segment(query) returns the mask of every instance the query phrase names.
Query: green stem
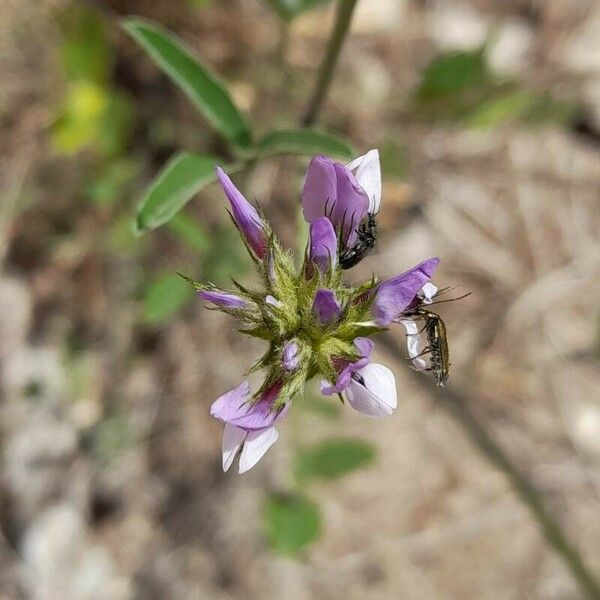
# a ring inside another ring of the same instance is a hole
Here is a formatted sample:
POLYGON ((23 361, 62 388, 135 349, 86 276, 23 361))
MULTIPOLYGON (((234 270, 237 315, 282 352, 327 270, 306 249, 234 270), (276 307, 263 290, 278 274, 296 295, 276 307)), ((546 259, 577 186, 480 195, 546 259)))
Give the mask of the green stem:
MULTIPOLYGON (((528 508, 544 535, 547 542, 560 557, 583 592, 590 598, 594 600, 600 599, 600 583, 585 564, 577 548, 570 542, 559 523, 546 506, 542 494, 527 477, 517 467, 485 427, 473 414, 470 408, 471 402, 464 399, 467 394, 462 394, 450 388, 434 388, 425 384, 422 375, 414 373, 415 383, 424 388, 439 401, 439 405, 445 408, 464 430, 481 453, 497 468, 503 472, 523 502, 528 508)), ((403 357, 403 352, 397 342, 386 335, 381 341, 396 357, 403 357)))
POLYGON ((333 75, 340 53, 345 38, 348 33, 353 13, 357 0, 339 0, 334 28, 328 42, 327 48, 320 67, 314 90, 306 111, 301 122, 303 126, 307 127, 314 124, 319 114, 331 83, 333 75))

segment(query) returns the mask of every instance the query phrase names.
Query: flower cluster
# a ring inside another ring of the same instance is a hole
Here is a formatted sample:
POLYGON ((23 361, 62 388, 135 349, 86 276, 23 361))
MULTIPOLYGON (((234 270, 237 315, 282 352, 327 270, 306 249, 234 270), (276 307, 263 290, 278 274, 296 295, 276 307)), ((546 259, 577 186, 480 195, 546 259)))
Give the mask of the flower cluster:
POLYGON ((219 398, 211 405, 211 415, 225 424, 223 439, 223 469, 227 471, 239 452, 239 472, 243 473, 254 466, 278 439, 277 422, 284 418, 294 398, 301 395, 308 380, 320 376, 322 395, 337 395, 354 409, 371 417, 389 416, 398 406, 394 374, 387 366, 370 361, 374 345, 371 336, 385 330, 394 322, 402 323, 407 331, 408 351, 415 368, 427 369, 421 353, 418 325, 411 316, 415 308, 430 302, 437 290, 429 281, 439 262, 437 258, 428 259, 402 274, 383 282, 374 278, 357 287, 343 283, 339 257, 356 243, 361 222, 380 211, 381 179, 378 151, 372 150, 345 166, 325 156, 314 156, 308 167, 302 193, 302 210, 309 227, 309 238, 302 266, 296 269, 291 253, 283 248, 264 217, 244 197, 221 168, 217 168, 217 175, 230 204, 231 216, 256 267, 260 282, 256 288, 248 288, 234 281, 235 291, 225 291, 209 283, 192 282, 201 298, 240 321, 242 333, 259 338, 268 343, 268 349, 250 370, 266 372, 261 386, 252 393, 248 380, 219 398))

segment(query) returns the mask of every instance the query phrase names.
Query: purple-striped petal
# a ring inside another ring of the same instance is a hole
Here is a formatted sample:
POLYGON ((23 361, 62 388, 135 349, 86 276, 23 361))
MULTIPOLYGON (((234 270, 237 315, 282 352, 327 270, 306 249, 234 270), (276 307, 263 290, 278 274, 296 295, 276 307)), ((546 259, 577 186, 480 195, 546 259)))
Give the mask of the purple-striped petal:
POLYGON ((318 322, 322 325, 327 325, 336 320, 337 320, 341 313, 341 305, 337 300, 334 292, 329 289, 319 289, 316 293, 313 302, 313 310, 318 322))
POLYGON ((266 252, 267 246, 267 242, 264 225, 257 211, 246 199, 236 187, 228 176, 221 167, 216 167, 217 176, 229 200, 231 206, 232 214, 240 232, 244 237, 252 250, 259 258, 263 258, 266 252))
POLYGON ((328 217, 338 232, 344 245, 351 245, 356 239, 358 226, 367 214, 369 206, 369 197, 360 185, 352 172, 345 166, 321 155, 317 155, 311 161, 307 170, 302 195, 303 214, 307 222, 311 223, 316 219, 324 216, 328 217))
POLYGON ((404 273, 381 283, 376 290, 372 311, 377 324, 381 326, 387 326, 393 321, 408 307, 424 284, 430 279, 439 263, 439 258, 432 258, 423 262, 404 273))
POLYGON ((337 183, 337 197, 332 216, 332 221, 337 230, 341 232, 340 236, 343 242, 346 246, 350 246, 356 241, 358 228, 363 219, 367 216, 369 205, 369 198, 352 173, 347 167, 339 163, 335 163, 335 168, 337 183))
POLYGON ((303 189, 301 194, 304 219, 309 223, 318 218, 330 214, 337 197, 337 184, 334 161, 327 157, 322 155, 316 155, 309 164, 306 174, 303 189))
POLYGON ((237 309, 235 308, 243 309, 248 307, 248 302, 239 296, 235 294, 227 292, 214 290, 198 290, 198 294, 201 298, 214 304, 219 307, 224 308, 237 309))

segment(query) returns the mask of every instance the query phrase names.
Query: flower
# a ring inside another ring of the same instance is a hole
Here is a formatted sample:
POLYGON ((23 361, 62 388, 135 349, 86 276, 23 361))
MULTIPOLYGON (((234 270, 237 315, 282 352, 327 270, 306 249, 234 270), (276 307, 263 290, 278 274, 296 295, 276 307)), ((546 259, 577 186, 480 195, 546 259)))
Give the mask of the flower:
POLYGON ((335 296, 335 292, 329 289, 318 289, 315 294, 313 304, 313 310, 319 323, 322 325, 328 325, 337 319, 341 312, 341 307, 335 296))
POLYGON ((391 370, 384 365, 376 363, 370 363, 353 373, 351 380, 344 393, 346 399, 355 410, 372 417, 381 417, 391 415, 397 407, 397 396, 395 378, 391 370))
POLYGON ((199 289, 197 292, 200 297, 205 300, 211 302, 217 306, 224 308, 237 309, 243 309, 248 307, 248 303, 246 300, 235 294, 214 289, 212 290, 199 289))
POLYGON ((309 258, 307 276, 312 276, 312 265, 316 266, 322 274, 326 274, 330 269, 334 270, 337 264, 337 238, 331 221, 325 217, 319 217, 310 223, 309 234, 309 258))
POLYGON ((377 324, 384 327, 396 320, 400 315, 404 311, 411 305, 418 293, 429 280, 439 263, 439 258, 430 258, 402 274, 381 283, 376 288, 372 312, 377 324))
POLYGON ((352 374, 368 364, 370 355, 374 347, 374 342, 368 338, 358 337, 353 342, 360 356, 357 360, 352 361, 341 359, 336 359, 336 365, 338 374, 334 385, 326 381, 321 381, 321 393, 325 395, 330 395, 343 392, 351 382, 352 374))
POLYGON ((300 363, 300 349, 298 343, 293 340, 286 343, 283 349, 282 354, 282 365, 285 371, 290 372, 296 371, 300 363))
POLYGON ((243 473, 256 465, 266 452, 277 441, 279 434, 273 425, 287 413, 287 406, 280 410, 273 410, 273 403, 281 388, 279 383, 273 385, 264 392, 259 401, 254 404, 248 404, 250 393, 249 381, 243 381, 239 386, 221 396, 211 405, 210 414, 225 423, 222 446, 222 460, 223 470, 227 471, 240 451, 239 473, 243 473))
POLYGON ((267 246, 267 237, 265 227, 257 211, 238 190, 221 167, 216 167, 217 176, 230 203, 232 211, 232 216, 240 232, 248 245, 258 258, 263 258, 265 254, 267 246))
POLYGON ((312 159, 307 170, 302 195, 303 214, 307 222, 311 223, 317 219, 324 216, 330 220, 344 245, 349 247, 356 240, 358 227, 367 214, 369 206, 369 197, 357 180, 351 170, 344 165, 324 156, 318 155, 312 159))
POLYGON ((372 417, 391 415, 397 407, 397 393, 394 375, 388 367, 370 361, 374 346, 373 336, 384 331, 393 323, 400 323, 406 328, 408 353, 413 367, 426 371, 428 363, 421 355, 423 342, 419 334, 425 306, 432 302, 438 289, 429 281, 440 260, 436 258, 428 259, 402 274, 382 282, 375 277, 359 285, 351 285, 343 280, 340 256, 356 238, 358 228, 366 216, 379 212, 381 200, 381 177, 378 151, 372 150, 345 165, 324 156, 315 156, 309 164, 302 192, 302 208, 309 225, 309 238, 301 268, 272 231, 268 223, 236 188, 222 169, 217 168, 217 174, 231 205, 231 216, 254 263, 259 284, 247 287, 233 280, 235 291, 225 291, 209 282, 196 282, 184 276, 198 291, 198 295, 215 309, 235 317, 241 323, 240 332, 263 341, 269 346, 249 372, 264 372, 264 380, 253 394, 247 380, 214 401, 209 413, 224 424, 222 452, 223 469, 227 471, 239 454, 239 473, 245 472, 254 466, 278 439, 276 424, 285 417, 293 402, 300 401, 308 380, 320 375, 322 395, 329 396, 338 394, 352 409, 372 417))

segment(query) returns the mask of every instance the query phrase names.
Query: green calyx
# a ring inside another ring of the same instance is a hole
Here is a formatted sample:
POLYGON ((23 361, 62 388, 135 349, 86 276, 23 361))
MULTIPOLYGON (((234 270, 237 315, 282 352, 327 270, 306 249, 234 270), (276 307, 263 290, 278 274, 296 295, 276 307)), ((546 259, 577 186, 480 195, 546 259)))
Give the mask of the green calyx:
POLYGON ((241 323, 240 332, 269 342, 267 350, 251 369, 268 371, 263 384, 250 401, 257 401, 263 392, 276 382, 283 383, 273 409, 279 408, 303 391, 306 380, 318 375, 329 381, 335 382, 341 364, 345 361, 353 362, 359 359, 360 355, 354 343, 355 338, 370 336, 386 329, 376 325, 371 316, 371 308, 377 283, 375 277, 358 287, 347 286, 342 280, 342 270, 338 267, 322 272, 313 264, 309 263, 308 252, 300 269, 296 269, 291 253, 283 249, 274 234, 269 232, 268 245, 264 258, 260 261, 253 256, 260 284, 257 288, 249 288, 234 281, 236 292, 226 292, 209 283, 196 282, 184 276, 196 289, 238 297, 245 307, 234 307, 213 301, 214 308, 238 318, 241 323), (339 314, 324 324, 320 321, 314 307, 316 291, 324 289, 332 291, 340 307, 339 314), (293 344, 294 352, 293 368, 285 368, 284 352, 288 344, 293 344))

